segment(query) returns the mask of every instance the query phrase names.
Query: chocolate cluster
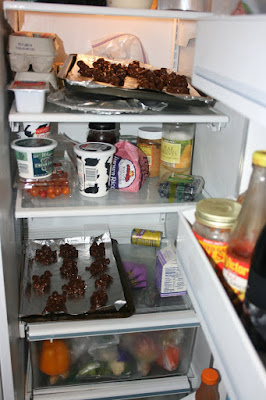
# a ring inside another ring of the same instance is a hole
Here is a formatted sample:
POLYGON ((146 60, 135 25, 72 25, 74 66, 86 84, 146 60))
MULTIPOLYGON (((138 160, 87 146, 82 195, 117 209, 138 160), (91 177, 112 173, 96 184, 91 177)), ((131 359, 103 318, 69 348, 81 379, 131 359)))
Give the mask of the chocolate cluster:
POLYGON ((40 248, 42 249, 37 249, 35 253, 35 261, 40 263, 44 265, 50 265, 57 262, 57 254, 56 250, 53 251, 49 246, 45 245, 44 245, 40 248))
POLYGON ((70 279, 69 283, 62 286, 63 294, 66 294, 67 296, 74 297, 78 297, 84 295, 85 290, 87 286, 85 283, 84 279, 83 281, 80 275, 77 275, 77 276, 70 279))
POLYGON ((33 282, 32 286, 35 291, 39 292, 43 292, 49 287, 51 280, 52 273, 48 270, 46 270, 41 276, 35 275, 32 276, 32 280, 33 282))
POLYGON ((113 281, 113 278, 108 274, 101 274, 98 279, 95 280, 95 288, 98 289, 104 290, 108 288, 113 281))
POLYGON ((43 314, 48 313, 52 313, 65 312, 66 310, 65 304, 66 302, 66 297, 64 294, 60 294, 56 291, 54 291, 48 298, 46 304, 46 306, 43 311, 43 314))
POLYGON ((106 258, 98 258, 100 259, 96 259, 90 266, 85 268, 88 272, 89 270, 91 274, 91 276, 95 276, 99 274, 99 273, 103 273, 107 269, 109 264, 110 264, 110 259, 106 258))
POLYGON ((92 295, 90 299, 91 301, 91 310, 94 310, 102 307, 105 306, 106 303, 108 299, 108 297, 105 291, 101 290, 97 291, 95 291, 92 295))
POLYGON ((91 246, 90 249, 90 255, 95 258, 101 258, 105 257, 105 247, 103 242, 99 243, 99 244, 95 241, 94 241, 91 246))
POLYGON ((78 274, 77 262, 75 260, 66 258, 66 259, 63 260, 63 263, 61 267, 60 268, 60 272, 64 277, 69 278, 76 278, 78 274))
POLYGON ((78 258, 78 251, 75 246, 71 245, 67 243, 60 245, 60 249, 59 256, 63 258, 73 259, 74 258, 78 258))
POLYGON ((138 88, 152 90, 161 91, 165 90, 166 92, 178 94, 189 94, 188 82, 184 75, 180 75, 174 72, 168 73, 166 68, 151 70, 145 67, 141 67, 139 61, 133 61, 126 66, 122 65, 119 63, 112 63, 102 58, 100 58, 93 63, 93 67, 90 67, 81 60, 77 62, 79 69, 78 73, 82 76, 91 78, 95 81, 107 83, 116 86, 124 86, 126 77, 136 78, 138 88))

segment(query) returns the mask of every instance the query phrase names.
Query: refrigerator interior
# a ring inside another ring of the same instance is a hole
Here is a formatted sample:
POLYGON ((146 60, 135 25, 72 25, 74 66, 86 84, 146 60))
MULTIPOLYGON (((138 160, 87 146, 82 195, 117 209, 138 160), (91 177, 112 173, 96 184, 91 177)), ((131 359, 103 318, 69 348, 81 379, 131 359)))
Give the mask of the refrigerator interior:
MULTIPOLYGON (((92 207, 82 200, 72 204, 64 203, 49 207, 42 206, 38 207, 23 206, 23 199, 17 196, 15 208, 16 224, 18 228, 23 219, 23 234, 25 239, 62 238, 62 231, 65 236, 84 234, 85 227, 92 226, 101 229, 102 224, 108 224, 112 237, 120 242, 121 250, 130 243, 130 234, 133 228, 138 227, 163 231, 164 240, 180 243, 182 268, 192 263, 185 258, 190 251, 191 235, 184 246, 183 239, 190 227, 180 220, 179 215, 189 205, 165 204, 158 196, 155 180, 144 187, 139 194, 133 198, 124 194, 110 193, 107 199, 101 199, 92 207)), ((15 30, 24 30, 42 32, 55 32, 60 38, 60 50, 56 61, 63 61, 65 56, 70 53, 85 53, 89 50, 92 40, 98 39, 105 35, 123 32, 134 34, 141 40, 150 64, 176 69, 181 73, 192 76, 196 28, 196 22, 190 17, 186 20, 167 18, 149 18, 149 13, 140 18, 137 12, 129 17, 128 13, 115 15, 89 15, 94 11, 90 7, 87 15, 64 13, 55 14, 5 10, 5 16, 15 30)), ((138 126, 145 124, 161 126, 162 122, 175 122, 178 117, 182 122, 197 122, 192 173, 205 178, 204 196, 236 198, 246 187, 250 171, 248 164, 252 145, 254 147, 253 132, 258 132, 256 123, 247 120, 243 114, 217 102, 213 110, 191 110, 193 115, 181 113, 180 117, 169 115, 157 115, 153 118, 124 116, 110 116, 110 120, 120 124, 121 134, 131 134, 136 135, 138 126)), ((191 323, 197 326, 197 330, 188 377, 193 390, 198 386, 200 370, 211 364, 211 352, 232 400, 250 398, 245 385, 240 391, 238 386, 244 375, 242 370, 236 383, 230 376, 234 367, 238 368, 241 362, 232 363, 232 368, 227 364, 230 355, 223 361, 223 352, 228 350, 212 339, 212 329, 202 316, 204 335, 199 327, 199 321, 193 308, 183 311, 175 311, 176 303, 173 310, 162 307, 162 312, 152 314, 150 309, 144 311, 150 313, 148 320, 143 322, 141 309, 136 316, 116 322, 115 333, 122 332, 129 323, 131 331, 143 323, 143 330, 148 331, 155 326, 160 330, 169 329, 172 325, 172 316, 176 316, 174 326, 191 323)), ((9 381, 8 369, 4 387, 14 387, 20 399, 23 387, 21 367, 27 358, 24 354, 25 337, 31 342, 45 339, 78 336, 94 335, 96 331, 94 324, 34 324, 27 326, 26 333, 24 324, 20 325, 20 340, 17 332, 10 332, 10 337, 14 338, 14 345, 11 341, 11 352, 18 353, 19 357, 13 356, 12 360, 19 360, 19 369, 13 363, 14 383, 9 381)), ((30 121, 33 117, 37 122, 43 120, 54 122, 56 131, 64 132, 78 141, 85 140, 88 122, 101 120, 100 116, 76 115, 66 114, 59 116, 50 112, 43 115, 18 115, 13 109, 8 117, 13 130, 17 129, 18 123, 30 121)), ((18 286, 20 270, 18 266, 18 270, 5 268, 8 318, 12 320, 15 331, 18 312, 18 286), (16 301, 11 297, 11 293, 15 295, 16 301)), ((91 398, 113 398, 120 396, 123 390, 129 398, 149 394, 150 386, 140 381, 139 393, 131 393, 132 387, 122 382, 115 388, 111 385, 91 387, 91 398)), ((263 369, 256 357, 252 347, 227 304, 226 308, 237 327, 237 332, 244 336, 243 342, 252 354, 252 366, 258 367, 259 390, 263 387, 263 369)), ((154 383, 153 394, 158 394, 160 385, 164 385, 164 393, 170 393, 170 387, 175 393, 188 384, 186 376, 184 381, 180 382, 163 378, 154 383)), ((69 392, 59 391, 54 398, 84 399, 87 388, 78 392, 74 386, 69 392)), ((97 325, 98 334, 110 332, 110 324, 100 321, 97 325)), ((8 128, 4 134, 3 161, 7 156, 8 138, 8 128)), ((196 256, 192 262, 196 263, 197 255, 204 259, 203 253, 192 240, 196 256)), ((32 395, 31 376, 29 365, 28 376, 27 396, 32 395)), ((194 300, 193 289, 190 285, 190 273, 183 272, 188 280, 189 293, 194 300)), ((49 397, 53 391, 45 391, 39 395, 44 399, 49 397)), ((1 231, 1 242, 5 236, 6 243, 14 243, 13 237, 8 239, 1 231)), ((11 198, 10 177, 7 183, 9 200, 11 198)), ((203 264, 208 272, 210 265, 205 259, 203 264)), ((221 396, 225 397, 225 390, 221 382, 221 396)), ((11 370, 10 358, 7 358, 7 364, 11 370)), ((19 260, 12 263, 20 266, 19 260)), ((8 254, 16 255, 11 249, 8 254)), ((9 342, 6 336, 7 349, 9 342)), ((38 399, 38 393, 33 394, 38 399)))

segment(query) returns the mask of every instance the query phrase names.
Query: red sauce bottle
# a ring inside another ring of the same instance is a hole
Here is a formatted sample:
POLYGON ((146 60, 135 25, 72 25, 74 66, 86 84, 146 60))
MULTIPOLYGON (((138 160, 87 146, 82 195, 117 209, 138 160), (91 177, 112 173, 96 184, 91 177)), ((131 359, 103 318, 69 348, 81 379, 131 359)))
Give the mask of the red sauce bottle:
POLYGON ((248 188, 242 206, 241 210, 236 223, 230 235, 226 252, 223 273, 225 279, 237 295, 241 301, 244 301, 247 283, 250 269, 251 259, 258 236, 266 222, 266 203, 265 199, 266 191, 266 151, 255 151, 252 159, 253 169, 248 188))

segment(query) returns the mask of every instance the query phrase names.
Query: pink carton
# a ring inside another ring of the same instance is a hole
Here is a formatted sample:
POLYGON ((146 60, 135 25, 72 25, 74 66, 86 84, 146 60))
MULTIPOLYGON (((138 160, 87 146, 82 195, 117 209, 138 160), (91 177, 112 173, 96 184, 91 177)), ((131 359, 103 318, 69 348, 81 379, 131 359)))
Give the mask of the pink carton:
POLYGON ((181 272, 177 263, 175 248, 171 245, 166 246, 168 247, 163 248, 157 252, 156 267, 156 285, 160 293, 160 296, 163 297, 177 296, 186 294, 186 289, 181 272))

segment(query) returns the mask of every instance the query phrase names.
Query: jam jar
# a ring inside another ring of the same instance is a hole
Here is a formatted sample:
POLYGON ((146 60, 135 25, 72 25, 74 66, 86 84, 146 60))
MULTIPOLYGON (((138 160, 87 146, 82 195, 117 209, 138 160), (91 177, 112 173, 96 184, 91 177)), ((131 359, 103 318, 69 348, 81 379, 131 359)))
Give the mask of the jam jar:
POLYGON ((89 129, 87 137, 87 142, 103 142, 107 143, 114 144, 118 142, 119 136, 119 132, 117 128, 115 123, 89 123, 89 129))
POLYGON ((149 177, 155 177, 159 176, 160 170, 161 145, 162 131, 163 129, 150 126, 144 126, 139 127, 138 132, 137 145, 146 155, 148 160, 149 168, 149 177))
POLYGON ((241 208, 241 205, 237 202, 229 199, 217 198, 210 198, 201 200, 197 203, 195 215, 195 221, 192 227, 193 232, 201 245, 210 258, 215 269, 222 270, 224 265, 225 255, 229 235, 233 226, 236 221, 241 208))

